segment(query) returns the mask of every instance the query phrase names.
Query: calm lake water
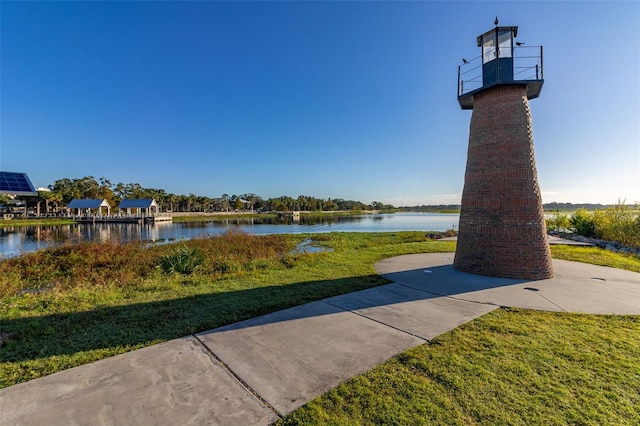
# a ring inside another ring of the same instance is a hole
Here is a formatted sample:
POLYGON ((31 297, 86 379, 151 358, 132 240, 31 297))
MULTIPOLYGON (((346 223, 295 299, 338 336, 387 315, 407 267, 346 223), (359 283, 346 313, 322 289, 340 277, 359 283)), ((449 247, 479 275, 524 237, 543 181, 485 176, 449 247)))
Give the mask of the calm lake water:
POLYGON ((173 223, 169 222, 145 225, 131 224, 81 224, 73 225, 0 228, 0 257, 9 257, 49 247, 69 241, 138 241, 156 243, 162 243, 221 234, 230 229, 239 230, 255 235, 294 233, 422 231, 444 231, 451 228, 458 229, 459 214, 429 213, 392 213, 390 214, 376 214, 317 217, 301 217, 299 221, 295 221, 291 218, 237 218, 212 221, 183 222, 173 223))

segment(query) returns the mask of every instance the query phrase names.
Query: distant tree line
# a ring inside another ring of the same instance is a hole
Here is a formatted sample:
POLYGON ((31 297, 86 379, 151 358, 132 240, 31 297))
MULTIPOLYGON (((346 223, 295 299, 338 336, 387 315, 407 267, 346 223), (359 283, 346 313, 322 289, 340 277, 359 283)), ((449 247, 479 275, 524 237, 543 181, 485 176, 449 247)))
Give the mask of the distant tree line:
MULTIPOLYGON (((607 205, 592 203, 581 203, 577 204, 552 202, 543 204, 544 211, 575 211, 579 209, 594 210, 599 210, 611 207, 611 205, 607 205)), ((459 212, 461 208, 461 204, 441 204, 439 205, 405 206, 397 208, 397 210, 406 211, 444 212, 459 212)))
POLYGON ((458 204, 449 204, 445 205, 441 204, 439 205, 431 205, 409 206, 403 206, 396 209, 402 211, 425 212, 459 212, 462 207, 458 204))
MULTIPOLYGON (((154 198, 162 211, 185 212, 216 212, 249 211, 261 212, 270 211, 343 211, 388 210, 440 212, 459 212, 460 204, 407 206, 397 208, 390 204, 384 204, 377 201, 367 204, 357 201, 334 198, 325 199, 302 195, 295 198, 287 196, 265 199, 253 193, 234 195, 223 194, 219 197, 198 196, 194 194, 180 195, 169 193, 162 189, 146 188, 137 183, 120 183, 114 184, 108 179, 103 177, 96 180, 92 175, 81 178, 65 178, 56 180, 53 184, 48 186, 48 191, 38 191, 38 197, 18 197, 31 207, 35 207, 40 214, 61 214, 72 199, 106 199, 112 207, 116 207, 125 198, 154 198)), ((542 205, 546 211, 575 211, 581 208, 588 210, 602 209, 608 207, 601 204, 578 204, 553 202, 542 205)), ((0 196, 0 205, 8 205, 9 197, 0 196)))
POLYGON ((109 179, 88 176, 81 178, 62 178, 48 186, 48 191, 38 191, 38 197, 22 198, 31 206, 36 206, 40 214, 61 214, 72 199, 106 199, 112 207, 117 207, 121 200, 129 198, 137 199, 154 198, 162 211, 185 212, 212 212, 253 211, 257 212, 272 211, 354 211, 393 209, 392 205, 375 202, 367 204, 357 201, 332 198, 323 199, 310 196, 301 195, 296 198, 287 196, 265 199, 253 193, 234 195, 223 194, 219 197, 200 196, 195 194, 181 195, 169 193, 162 189, 146 188, 137 183, 121 183, 113 184, 109 179))
POLYGON ((589 203, 582 203, 578 204, 568 203, 561 203, 553 202, 551 203, 547 203, 543 205, 544 209, 548 211, 553 211, 557 210, 564 211, 575 211, 579 209, 594 210, 600 210, 605 208, 612 207, 612 205, 608 205, 589 203))

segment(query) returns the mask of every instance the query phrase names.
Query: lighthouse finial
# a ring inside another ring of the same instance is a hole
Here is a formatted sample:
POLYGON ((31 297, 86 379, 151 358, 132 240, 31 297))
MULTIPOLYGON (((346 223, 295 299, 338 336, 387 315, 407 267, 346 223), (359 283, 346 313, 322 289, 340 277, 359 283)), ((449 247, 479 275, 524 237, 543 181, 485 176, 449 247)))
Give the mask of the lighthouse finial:
POLYGON ((499 23, 499 21, 497 16, 497 14, 494 22, 494 25, 497 27, 499 23))

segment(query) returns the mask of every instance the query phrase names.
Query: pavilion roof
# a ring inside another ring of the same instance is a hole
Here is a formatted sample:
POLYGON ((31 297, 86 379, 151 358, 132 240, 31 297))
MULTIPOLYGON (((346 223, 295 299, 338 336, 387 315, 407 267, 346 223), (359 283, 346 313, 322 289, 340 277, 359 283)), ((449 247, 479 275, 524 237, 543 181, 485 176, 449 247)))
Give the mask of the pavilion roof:
POLYGON ((101 207, 110 207, 110 206, 106 199, 73 199, 67 207, 71 209, 97 209, 101 207))
POLYGON ((154 199, 123 199, 117 207, 121 209, 126 208, 143 208, 158 207, 158 205, 154 199))

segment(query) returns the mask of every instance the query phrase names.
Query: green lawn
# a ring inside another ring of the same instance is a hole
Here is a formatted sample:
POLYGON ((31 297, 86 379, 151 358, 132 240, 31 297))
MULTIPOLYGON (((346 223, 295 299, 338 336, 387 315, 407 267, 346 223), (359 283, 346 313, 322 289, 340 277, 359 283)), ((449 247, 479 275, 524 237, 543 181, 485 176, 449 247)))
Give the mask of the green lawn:
POLYGON ((31 219, 13 218, 15 219, 4 220, 0 220, 0 228, 20 226, 44 226, 65 225, 72 224, 76 223, 72 219, 66 218, 57 218, 35 219, 31 219))
MULTIPOLYGON (((393 233, 343 233, 260 237, 229 235, 185 243, 203 252, 205 261, 192 275, 165 275, 155 266, 170 247, 103 246, 90 244, 62 248, 26 256, 22 261, 0 261, 0 337, 4 343, 0 350, 0 388, 127 351, 319 299, 388 283, 373 270, 374 262, 390 256, 424 252, 454 252, 456 243, 427 240, 421 232, 393 233), (334 251, 312 254, 288 254, 295 244, 307 238, 334 251)), ((445 334, 430 343, 411 350, 350 381, 288 416, 281 424, 640 424, 640 317, 560 314, 519 310, 498 310, 445 334)), ((574 247, 552 247, 553 257, 620 267, 640 272, 640 259, 590 248, 574 247)))
POLYGON ((205 263, 192 275, 164 275, 154 266, 168 247, 162 246, 147 250, 132 245, 84 244, 43 251, 25 255, 22 260, 7 260, 0 262, 0 312, 0 338, 7 343, 0 348, 0 388, 135 349, 202 331, 327 297, 385 284, 389 282, 375 273, 373 266, 376 261, 393 255, 428 251, 452 251, 456 246, 450 242, 434 242, 426 239, 423 232, 373 234, 349 233, 306 235, 268 236, 225 235, 204 240, 192 240, 187 243, 205 253, 205 263), (287 254, 295 244, 308 238, 335 251, 313 254, 287 254))
POLYGON ((640 272, 640 258, 630 255, 623 255, 604 250, 597 247, 571 246, 564 245, 551 245, 552 258, 558 259, 588 263, 633 271, 640 272))
POLYGON ((443 335, 429 343, 407 351, 361 376, 354 378, 291 414, 278 424, 285 425, 331 424, 336 425, 535 425, 640 425, 640 316, 600 316, 499 309, 443 335))
MULTIPOLYGON (((499 309, 447 333, 424 345, 407 351, 361 376, 350 380, 285 417, 278 425, 525 425, 640 425, 640 316, 589 315, 553 313, 515 309, 499 309)), ((640 272, 640 258, 612 253, 594 247, 551 246, 554 258, 591 263, 640 272)))

